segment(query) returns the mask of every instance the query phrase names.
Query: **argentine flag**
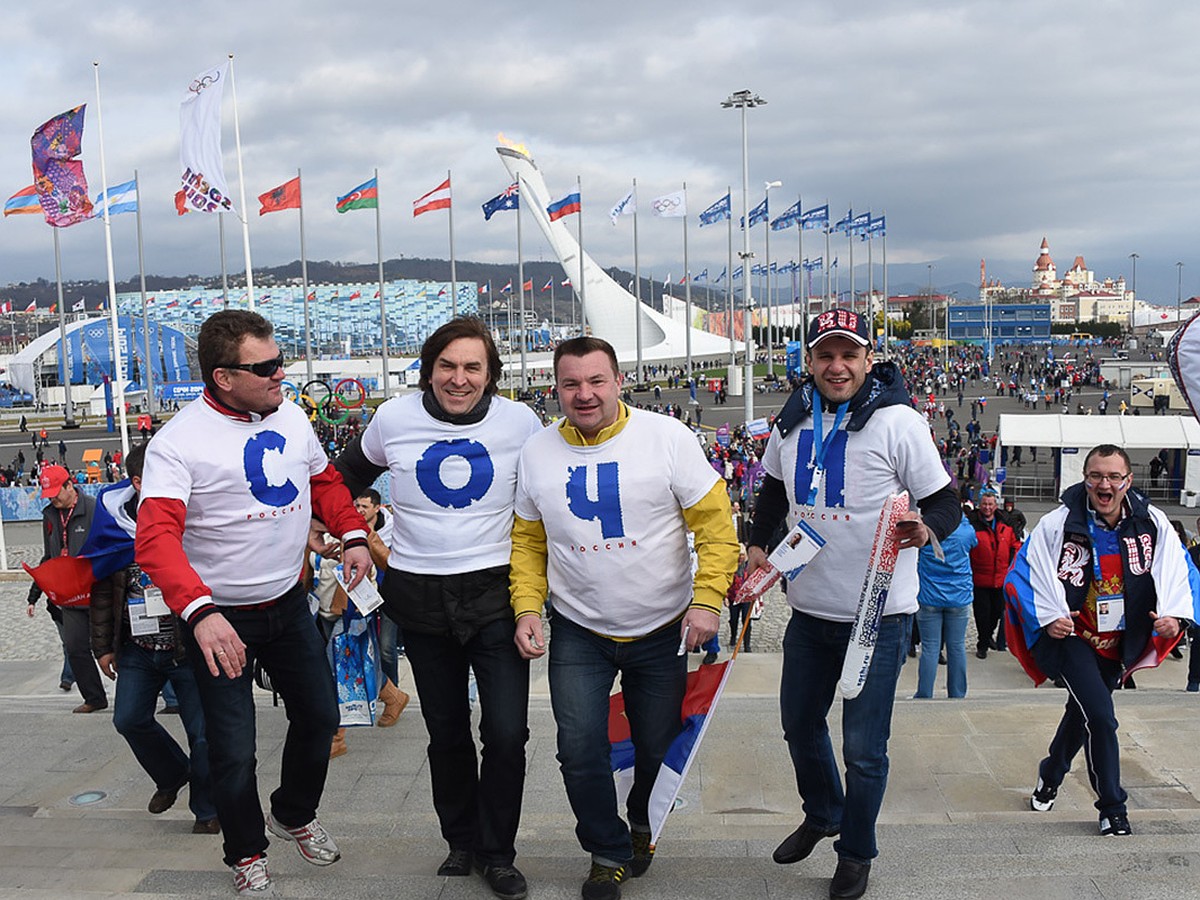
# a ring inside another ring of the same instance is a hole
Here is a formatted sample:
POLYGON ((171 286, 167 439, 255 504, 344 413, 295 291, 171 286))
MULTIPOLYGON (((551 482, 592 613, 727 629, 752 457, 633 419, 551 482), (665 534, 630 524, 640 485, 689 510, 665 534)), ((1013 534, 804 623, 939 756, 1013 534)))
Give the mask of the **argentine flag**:
POLYGON ((93 206, 93 218, 103 218, 104 212, 105 198, 107 197, 108 210, 109 216, 125 213, 136 212, 138 207, 137 202, 137 184, 135 179, 112 187, 97 196, 93 206))

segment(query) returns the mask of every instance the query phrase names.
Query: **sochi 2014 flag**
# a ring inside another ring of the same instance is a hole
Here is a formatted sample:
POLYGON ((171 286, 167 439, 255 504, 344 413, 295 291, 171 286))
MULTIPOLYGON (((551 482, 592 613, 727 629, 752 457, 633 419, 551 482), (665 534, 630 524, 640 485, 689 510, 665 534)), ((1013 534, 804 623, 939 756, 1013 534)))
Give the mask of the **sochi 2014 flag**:
POLYGON ((182 187, 182 202, 178 207, 184 210, 211 213, 232 210, 232 201, 228 194, 221 149, 221 107, 224 85, 228 77, 229 61, 219 66, 202 72, 190 82, 180 107, 182 187))
POLYGON ((129 480, 125 479, 100 490, 92 523, 79 555, 75 557, 55 557, 35 567, 22 563, 23 567, 53 603, 59 606, 89 606, 92 584, 130 565, 134 560, 134 541, 137 523, 126 508, 131 500, 136 500, 137 494, 129 480))
POLYGON ((81 151, 81 143, 86 105, 80 105, 43 123, 34 133, 31 139, 32 161, 34 183, 46 221, 54 227, 67 227, 90 217, 92 208, 82 162, 78 157, 81 151))
POLYGON ((1176 330, 1168 345, 1167 357, 1174 380, 1194 417, 1200 418, 1200 327, 1196 325, 1200 313, 1196 313, 1176 330))

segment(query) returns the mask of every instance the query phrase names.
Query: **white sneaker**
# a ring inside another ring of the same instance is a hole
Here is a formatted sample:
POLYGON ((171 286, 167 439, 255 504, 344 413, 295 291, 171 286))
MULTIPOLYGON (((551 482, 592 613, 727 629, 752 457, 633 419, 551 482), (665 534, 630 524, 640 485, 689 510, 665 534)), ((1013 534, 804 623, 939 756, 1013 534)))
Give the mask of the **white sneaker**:
POLYGON ((258 897, 268 897, 274 895, 273 887, 267 867, 265 854, 257 854, 241 860, 231 867, 234 874, 234 884, 239 896, 258 897))
POLYGON ((340 859, 340 852, 334 841, 316 818, 306 825, 295 828, 289 828, 279 823, 270 812, 266 820, 268 830, 277 837, 294 842, 303 858, 311 864, 322 866, 330 865, 340 859))
POLYGON ((1046 812, 1051 810, 1057 797, 1058 788, 1046 786, 1039 775, 1035 788, 1030 797, 1030 806, 1033 811, 1037 811, 1046 812))

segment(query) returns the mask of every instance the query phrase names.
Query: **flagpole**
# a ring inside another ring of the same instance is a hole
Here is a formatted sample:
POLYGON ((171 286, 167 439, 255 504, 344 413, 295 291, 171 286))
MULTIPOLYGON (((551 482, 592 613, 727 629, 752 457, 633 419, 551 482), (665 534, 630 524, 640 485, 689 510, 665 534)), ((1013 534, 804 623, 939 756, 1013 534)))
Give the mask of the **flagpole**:
POLYGON ((458 317, 458 304, 455 254, 453 220, 453 197, 451 177, 451 171, 447 169, 447 183, 451 184, 450 191, 450 205, 448 209, 451 280, 452 295, 451 300, 451 307, 452 317, 458 317))
MULTIPOLYGON (((110 318, 112 333, 114 369, 116 376, 116 401, 118 408, 123 458, 128 455, 129 447, 125 402, 123 361, 120 347, 118 318, 116 306, 116 295, 109 204, 105 201, 104 210, 104 224, 109 296, 110 318)), ((100 92, 99 63, 93 62, 94 68, 97 102, 97 126, 101 172, 102 194, 107 200, 107 185, 100 92)))
POLYGON ((314 381, 314 377, 310 322, 310 312, 308 294, 306 250, 303 210, 303 190, 301 169, 297 168, 297 179, 300 184, 299 226, 301 271, 304 325, 306 368, 306 383, 314 381))
POLYGON ((556 319, 555 296, 555 286, 556 276, 552 275, 549 281, 551 293, 550 317, 551 329, 554 330, 556 319))
POLYGON ((876 336, 874 325, 873 314, 874 297, 873 292, 873 241, 868 231, 867 237, 868 249, 868 290, 866 306, 867 318, 869 326, 871 338, 871 346, 874 347, 876 336))
MULTIPOLYGON (((585 304, 586 281, 583 260, 584 256, 583 233, 583 211, 582 200, 581 177, 577 175, 577 190, 580 196, 580 209, 577 222, 578 240, 580 250, 579 259, 579 292, 581 315, 581 321, 586 323, 587 319, 585 304)), ((574 323, 574 309, 572 305, 572 323, 574 323)))
POLYGON ((224 211, 218 212, 218 223, 222 285, 223 309, 228 309, 229 305, 228 276, 226 263, 225 240, 223 222, 224 211))
MULTIPOLYGON (((147 394, 148 412, 153 422, 156 412, 156 405, 154 393, 153 367, 145 274, 143 246, 143 236, 141 216, 140 185, 138 170, 134 169, 134 176, 136 207, 136 221, 140 285, 144 339, 143 380, 147 394)), ((106 194, 104 199, 106 214, 109 200, 106 194)))
POLYGON ((889 346, 889 335, 890 327, 889 314, 888 277, 886 250, 886 216, 885 219, 885 229, 882 235, 881 245, 882 257, 883 299, 884 321, 884 359, 888 360, 890 351, 889 346))
POLYGON ((726 275, 726 316, 729 340, 729 367, 731 371, 736 366, 736 356, 734 332, 733 289, 733 245, 731 184, 727 189, 727 196, 729 200, 729 207, 727 214, 728 252, 726 275))
POLYGON ((59 234, 59 228, 51 226, 53 232, 57 289, 57 306, 61 339, 63 347, 62 354, 62 364, 65 388, 64 428, 78 428, 74 418, 73 401, 71 393, 71 364, 66 328, 65 307, 61 266, 61 256, 59 234))
POLYGON ((250 311, 255 311, 255 297, 254 293, 245 186, 240 136, 240 131, 233 62, 234 56, 231 52, 228 56, 229 62, 229 74, 234 116, 235 143, 239 177, 239 186, 241 210, 239 217, 242 223, 243 246, 245 263, 247 297, 250 311))
POLYGON ((523 269, 521 212, 524 205, 521 201, 522 192, 521 185, 522 179, 519 173, 517 177, 518 188, 517 229, 518 274, 520 293, 520 323, 521 386, 522 392, 528 390, 525 312, 525 293, 523 269))
POLYGON ((633 211, 633 236, 635 280, 635 326, 636 364, 634 382, 635 386, 641 383, 643 362, 641 309, 640 282, 640 270, 638 246, 637 211, 637 187, 636 178, 634 178, 632 184, 634 210, 633 211))
POLYGON ((850 309, 857 310, 857 299, 855 291, 855 275, 853 253, 854 239, 852 217, 850 215, 851 223, 847 225, 846 233, 848 238, 849 254, 850 309))
MULTIPOLYGON (((807 329, 808 302, 807 295, 807 272, 803 250, 803 233, 804 227, 802 197, 798 194, 797 205, 798 255, 796 260, 800 266, 800 289, 799 293, 803 304, 799 320, 803 327, 800 335, 796 334, 797 318, 796 311, 793 307, 792 323, 793 340, 805 341, 807 329)), ((804 354, 800 353, 800 371, 803 372, 804 354)))
POLYGON ((765 250, 764 273, 766 289, 766 314, 765 318, 767 359, 766 371, 767 379, 773 381, 774 375, 773 341, 772 336, 772 308, 773 300, 772 293, 771 262, 769 245, 771 226, 769 210, 769 192, 771 183, 768 183, 764 196, 764 210, 766 217, 764 221, 765 237, 765 250))
MULTIPOLYGON (((388 398, 390 386, 389 357, 386 298, 381 225, 381 211, 378 195, 378 169, 374 168, 377 198, 375 203, 376 217, 377 254, 380 301, 381 349, 383 391, 384 400, 388 398)), ((451 241, 451 253, 453 258, 453 244, 451 241)), ((452 278, 453 276, 453 259, 452 260, 452 278)))
POLYGON ((683 182, 684 206, 685 213, 683 217, 683 237, 685 284, 685 306, 686 312, 685 335, 686 359, 686 372, 689 383, 692 376, 692 340, 691 331, 692 315, 691 282, 688 253, 687 202, 687 195, 686 182, 683 182))
POLYGON ((827 213, 825 227, 825 238, 824 271, 825 288, 821 311, 825 311, 829 308, 830 294, 832 286, 832 261, 830 253, 830 228, 828 210, 828 199, 826 199, 827 213))

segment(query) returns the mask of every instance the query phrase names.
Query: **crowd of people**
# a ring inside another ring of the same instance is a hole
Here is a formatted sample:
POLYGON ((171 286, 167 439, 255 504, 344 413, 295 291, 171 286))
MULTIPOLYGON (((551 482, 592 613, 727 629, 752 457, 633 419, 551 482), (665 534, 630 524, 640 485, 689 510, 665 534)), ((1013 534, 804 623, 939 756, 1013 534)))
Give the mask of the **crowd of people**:
MULTIPOLYGON (((1066 364, 1013 349, 992 360, 964 351, 949 365, 920 347, 882 363, 872 353, 868 323, 854 311, 834 308, 813 319, 806 336, 806 372, 764 434, 724 426, 709 443, 697 440, 698 408, 634 400, 610 344, 592 336, 561 341, 554 350, 554 389, 528 405, 498 395, 502 362, 482 321, 457 317, 434 332, 421 350, 419 389, 346 426, 317 425, 282 395, 283 361, 269 322, 254 313, 224 310, 205 321, 198 338, 205 392, 123 460, 130 482, 105 515, 125 520, 136 541, 129 563, 92 587, 90 604, 51 604, 85 714, 108 705, 100 673, 117 680, 114 723, 155 785, 149 812, 163 813, 187 785, 197 833, 218 834, 239 895, 264 897, 273 889, 266 856, 271 837, 292 844, 311 865, 332 865, 342 853, 318 815, 330 761, 341 753, 336 689, 302 572, 310 552, 338 562, 350 593, 363 578, 377 578, 383 602, 379 626, 392 657, 382 699, 391 725, 409 698, 396 688, 395 653, 401 634, 428 736, 432 802, 447 849, 439 876, 479 876, 501 900, 521 900, 529 891, 516 850, 524 790, 531 661, 546 657, 560 771, 588 869, 580 889, 583 900, 619 900, 624 880, 646 876, 655 858, 648 797, 668 747, 680 730, 690 651, 707 647, 743 580, 768 564, 769 551, 797 521, 820 533, 824 548, 784 586, 790 616, 783 643, 779 709, 805 817, 772 853, 782 866, 805 860, 828 837, 838 860, 828 885, 830 898, 859 898, 868 888, 889 767, 888 747, 897 682, 907 657, 920 644, 917 698, 932 698, 943 651, 950 698, 966 697, 966 626, 974 610, 978 659, 1008 646, 1032 675, 1067 688, 1063 720, 1031 784, 1030 807, 1048 812, 1076 753, 1084 748, 1102 835, 1130 834, 1110 693, 1138 667, 1161 661, 1196 620, 1197 573, 1172 525, 1132 487, 1130 461, 1122 449, 1102 444, 1086 456, 1083 478, 1031 532, 1016 505, 1000 501, 987 470, 996 446, 975 425, 986 390, 1069 391, 1098 377, 1090 358, 1066 364), (858 692, 841 699, 841 757, 835 754, 829 719, 843 663, 863 624, 858 608, 881 507, 903 491, 913 499, 895 525, 896 562, 858 692), (288 726, 275 788, 262 809, 254 735, 256 671, 263 674, 286 707, 288 726), (609 694, 620 677, 635 756, 632 789, 618 802, 610 761, 609 694), (187 737, 186 752, 154 719, 156 699, 167 683, 174 688, 187 737), (976 409, 961 432, 946 398, 962 406, 969 394, 976 409), (472 729, 473 684, 481 714, 478 741, 472 729), (387 475, 389 506, 369 486, 387 475), (545 402, 555 402, 562 418, 545 426, 545 402)), ((45 499, 45 560, 78 554, 97 511, 64 467, 48 464, 37 475, 45 499)))

